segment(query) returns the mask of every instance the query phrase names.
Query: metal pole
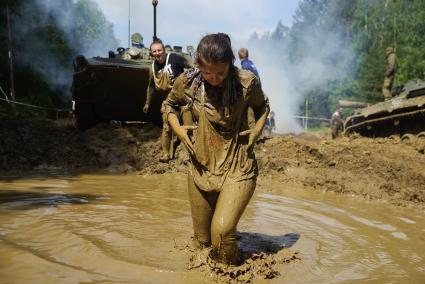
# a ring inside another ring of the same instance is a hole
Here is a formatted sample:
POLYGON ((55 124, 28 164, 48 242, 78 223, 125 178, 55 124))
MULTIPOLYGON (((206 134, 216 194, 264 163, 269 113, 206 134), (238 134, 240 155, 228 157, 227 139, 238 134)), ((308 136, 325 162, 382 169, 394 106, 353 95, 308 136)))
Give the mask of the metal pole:
POLYGON ((10 85, 11 83, 10 90, 10 94, 12 102, 12 104, 11 102, 13 114, 16 114, 15 97, 14 78, 13 60, 12 51, 11 32, 10 20, 8 2, 7 0, 6 5, 7 20, 8 32, 8 54, 10 65, 10 85))
POLYGON ((308 106, 309 108, 308 101, 308 96, 306 99, 305 115, 305 127, 304 127, 306 131, 308 128, 308 106))
POLYGON ((130 5, 131 0, 128 0, 128 48, 132 47, 131 46, 130 43, 131 45, 130 40, 130 5))
POLYGON ((156 9, 158 2, 158 0, 152 0, 152 4, 154 9, 154 30, 153 39, 154 41, 158 39, 157 37, 156 28, 156 9))

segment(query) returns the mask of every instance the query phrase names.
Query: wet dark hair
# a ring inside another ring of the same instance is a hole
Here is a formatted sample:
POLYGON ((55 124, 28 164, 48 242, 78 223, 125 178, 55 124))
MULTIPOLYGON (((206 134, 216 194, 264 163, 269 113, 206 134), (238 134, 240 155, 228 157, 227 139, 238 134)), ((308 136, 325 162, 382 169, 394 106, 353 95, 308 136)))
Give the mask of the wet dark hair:
POLYGON ((202 65, 202 63, 217 64, 223 63, 227 63, 233 65, 235 58, 232 50, 230 37, 224 33, 218 33, 214 34, 209 34, 203 37, 199 43, 197 47, 196 55, 195 60, 198 65, 202 65))
POLYGON ((155 41, 154 39, 150 45, 149 50, 151 50, 152 45, 155 44, 161 44, 162 48, 165 49, 165 47, 162 41, 163 40, 157 39, 155 39, 155 41))

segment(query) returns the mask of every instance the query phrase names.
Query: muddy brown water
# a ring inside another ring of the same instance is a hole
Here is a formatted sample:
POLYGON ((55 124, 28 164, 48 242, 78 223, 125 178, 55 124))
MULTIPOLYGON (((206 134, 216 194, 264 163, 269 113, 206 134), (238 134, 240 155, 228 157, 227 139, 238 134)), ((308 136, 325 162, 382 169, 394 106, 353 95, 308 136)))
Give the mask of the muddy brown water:
MULTIPOLYGON (((88 175, 66 176, 51 174, 24 178, 5 177, 0 180, 0 283, 211 283, 216 281, 203 271, 188 270, 188 255, 178 248, 190 242, 192 230, 189 204, 186 192, 186 175, 180 174, 149 176, 131 175, 123 176, 101 175, 88 175)), ((300 260, 277 265, 280 276, 270 280, 255 280, 254 283, 371 283, 425 283, 425 213, 331 193, 319 193, 299 188, 284 188, 273 182, 262 181, 239 224, 240 246, 245 249, 255 249, 257 242, 265 241, 280 248, 298 251, 300 260)))

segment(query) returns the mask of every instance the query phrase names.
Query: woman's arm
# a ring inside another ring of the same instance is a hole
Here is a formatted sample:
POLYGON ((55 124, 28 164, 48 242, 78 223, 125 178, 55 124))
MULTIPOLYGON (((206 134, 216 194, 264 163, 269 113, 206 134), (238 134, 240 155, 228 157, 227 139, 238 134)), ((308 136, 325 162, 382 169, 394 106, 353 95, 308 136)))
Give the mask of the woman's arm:
POLYGON ((183 81, 183 74, 177 78, 171 91, 167 97, 163 104, 163 111, 166 115, 169 124, 171 128, 176 135, 183 143, 190 154, 193 155, 193 145, 187 133, 187 127, 182 126, 180 125, 179 116, 182 106, 187 104, 186 100, 184 99, 185 95, 185 89, 183 81))
POLYGON ((255 125, 251 130, 249 136, 248 149, 252 149, 252 148, 257 140, 261 135, 269 114, 270 110, 268 99, 265 95, 262 90, 261 85, 258 80, 255 80, 251 89, 248 95, 248 105, 253 109, 255 116, 256 120, 255 125))
POLYGON ((171 128, 179 139, 181 140, 183 144, 186 148, 191 156, 195 156, 194 155, 193 145, 187 133, 187 129, 181 126, 178 118, 176 114, 174 113, 169 113, 168 116, 168 122, 171 128))

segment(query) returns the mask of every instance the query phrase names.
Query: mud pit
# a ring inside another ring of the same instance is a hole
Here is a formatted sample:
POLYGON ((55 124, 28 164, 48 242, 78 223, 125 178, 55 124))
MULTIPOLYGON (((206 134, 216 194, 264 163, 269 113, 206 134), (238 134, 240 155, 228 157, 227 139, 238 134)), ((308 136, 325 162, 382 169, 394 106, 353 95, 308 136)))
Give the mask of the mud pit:
MULTIPOLYGON (((178 279, 177 283, 196 283, 200 280, 227 282, 235 281, 248 282, 254 280, 284 277, 292 283, 309 281, 330 282, 338 274, 340 280, 366 279, 376 273, 382 276, 374 279, 395 280, 385 274, 413 275, 412 279, 420 279, 425 268, 422 256, 415 255, 415 244, 403 249, 408 256, 402 255, 394 258, 418 259, 416 268, 407 267, 395 272, 385 266, 385 260, 377 261, 382 270, 352 271, 351 264, 359 262, 366 266, 368 261, 383 254, 370 248, 384 245, 374 240, 385 240, 385 254, 398 255, 392 250, 401 246, 371 232, 353 239, 353 232, 365 230, 340 217, 316 215, 323 210, 390 232, 390 238, 419 242, 423 223, 423 213, 402 213, 386 204, 411 207, 415 212, 424 210, 425 161, 423 144, 407 145, 396 139, 368 139, 359 137, 343 138, 334 141, 312 134, 278 136, 261 141, 255 146, 260 169, 260 174, 256 195, 239 225, 240 246, 246 262, 236 269, 222 266, 210 260, 207 251, 197 252, 190 248, 191 223, 187 199, 181 194, 185 191, 186 153, 179 146, 175 160, 168 164, 157 162, 160 155, 159 130, 151 125, 124 126, 102 125, 83 133, 76 131, 70 124, 34 119, 16 119, 2 118, 0 148, 2 177, 8 177, 1 186, 1 210, 5 219, 0 220, 1 229, 0 250, 13 259, 0 270, 3 279, 15 279, 20 267, 14 264, 34 257, 48 260, 45 264, 27 270, 16 283, 24 283, 27 275, 39 275, 52 270, 62 278, 83 281, 134 281, 143 275, 147 282, 160 279, 164 282, 178 279), (293 206, 294 201, 286 197, 308 192, 321 198, 322 191, 336 192, 335 203, 347 203, 343 209, 303 199, 301 205, 293 206), (407 234, 408 227, 398 232, 400 227, 379 214, 390 211, 418 227, 407 234), (46 182, 45 172, 62 173, 58 181, 46 182), (362 203, 365 199, 380 200, 364 207, 356 205, 356 197, 362 203), (168 181, 159 197, 151 189, 168 181), (80 250, 89 251, 87 259, 82 260, 77 256, 80 250), (53 222, 49 218, 51 209, 58 213, 53 222), (86 173, 102 173, 100 177, 85 177, 86 173), (34 170, 44 175, 40 182, 34 174, 34 170), (69 266, 69 271, 59 269, 62 262, 69 266), (361 215, 370 211, 377 211, 371 217, 361 215), (348 214, 351 205, 360 211, 348 214), (28 213, 14 213, 23 206, 28 213), (36 235, 42 237, 33 245, 32 238, 36 235), (153 222, 159 213, 161 222, 153 222), (78 209, 73 205, 88 203, 78 209), (86 272, 76 267, 90 267, 86 272), (302 269, 297 268, 296 263, 302 263, 302 269), (320 262, 332 264, 321 267, 320 262), (37 215, 37 223, 30 220, 37 215), (303 222, 299 216, 307 216, 303 222), (327 229, 321 223, 332 226, 327 229), (142 208, 141 212, 132 210, 142 208)), ((58 279, 52 276, 44 283, 54 283, 58 279)))
POLYGON ((245 258, 245 264, 234 268, 215 263, 208 258, 208 251, 195 251, 190 247, 192 228, 185 175, 180 173, 155 175, 109 175, 96 174, 64 175, 51 170, 48 175, 44 172, 24 177, 6 176, 0 182, 0 282, 12 283, 194 283, 332 283, 374 280, 378 283, 420 283, 425 274, 425 264, 423 235, 425 228, 425 215, 409 208, 398 208, 388 204, 367 202, 332 193, 325 194, 300 188, 282 187, 277 181, 259 186, 238 226, 238 244, 245 258))

